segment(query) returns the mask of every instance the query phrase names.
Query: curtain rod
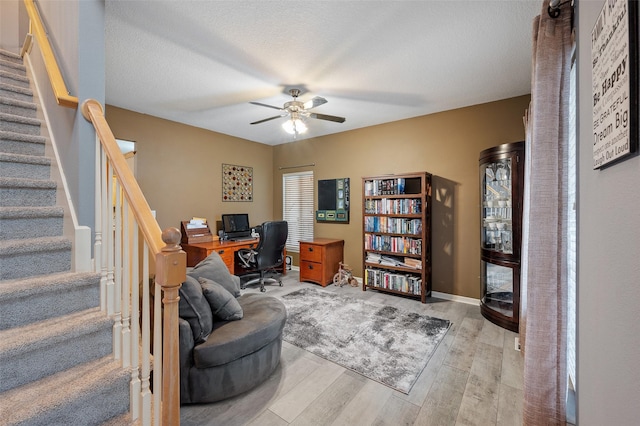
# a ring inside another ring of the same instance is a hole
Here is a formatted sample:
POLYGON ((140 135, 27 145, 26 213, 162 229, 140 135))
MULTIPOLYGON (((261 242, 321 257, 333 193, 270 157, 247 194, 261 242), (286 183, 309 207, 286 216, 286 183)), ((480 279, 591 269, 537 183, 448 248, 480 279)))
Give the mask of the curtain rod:
POLYGON ((306 167, 311 167, 315 166, 315 163, 311 163, 309 164, 300 165, 290 166, 280 166, 279 169, 280 170, 295 168, 306 167))
POLYGON ((565 4, 570 3, 573 1, 571 0, 567 0, 563 2, 560 1, 562 0, 550 0, 548 7, 548 13, 551 18, 557 18, 560 14, 561 12, 560 7, 565 4))

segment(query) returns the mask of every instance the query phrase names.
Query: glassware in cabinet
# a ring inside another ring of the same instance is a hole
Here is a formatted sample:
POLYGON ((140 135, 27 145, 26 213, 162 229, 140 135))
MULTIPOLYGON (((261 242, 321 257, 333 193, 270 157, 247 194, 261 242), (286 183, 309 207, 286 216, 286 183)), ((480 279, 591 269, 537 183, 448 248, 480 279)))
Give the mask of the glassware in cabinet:
POLYGON ((481 311, 484 317, 497 324, 512 331, 518 332, 519 314, 520 253, 522 221, 522 201, 524 186, 524 141, 497 146, 481 152, 479 163, 480 200, 481 290, 481 311))

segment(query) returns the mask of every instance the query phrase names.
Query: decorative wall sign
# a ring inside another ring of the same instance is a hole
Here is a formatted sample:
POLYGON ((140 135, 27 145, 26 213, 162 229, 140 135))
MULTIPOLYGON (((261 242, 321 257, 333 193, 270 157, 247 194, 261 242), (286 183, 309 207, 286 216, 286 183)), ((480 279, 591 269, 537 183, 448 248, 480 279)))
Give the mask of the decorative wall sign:
POLYGON ((222 164, 222 201, 242 201, 249 202, 253 201, 253 167, 226 164, 222 164))
POLYGON ((592 31, 592 49, 593 132, 594 136, 593 149, 594 170, 623 160, 638 153, 638 126, 639 118, 638 97, 638 2, 633 0, 606 0, 601 12, 592 31))
POLYGON ((316 212, 316 222, 326 222, 349 223, 350 197, 350 178, 341 178, 337 179, 318 180, 318 209, 316 212))

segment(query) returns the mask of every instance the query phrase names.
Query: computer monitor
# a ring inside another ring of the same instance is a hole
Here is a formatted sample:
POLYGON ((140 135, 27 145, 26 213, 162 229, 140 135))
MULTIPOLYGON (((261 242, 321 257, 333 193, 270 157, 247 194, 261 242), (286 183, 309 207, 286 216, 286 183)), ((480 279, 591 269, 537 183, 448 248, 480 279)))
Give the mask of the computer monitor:
POLYGON ((248 214, 245 213, 241 214, 222 214, 222 225, 223 231, 226 237, 230 239, 248 237, 251 235, 251 230, 249 224, 248 214))

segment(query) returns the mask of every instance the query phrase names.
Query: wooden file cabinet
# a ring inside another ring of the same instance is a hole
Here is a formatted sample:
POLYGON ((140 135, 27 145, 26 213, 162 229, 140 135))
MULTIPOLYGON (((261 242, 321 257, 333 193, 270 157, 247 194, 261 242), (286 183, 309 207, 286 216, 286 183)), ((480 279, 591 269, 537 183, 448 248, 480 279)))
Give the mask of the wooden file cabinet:
POLYGON ((339 270, 339 262, 343 262, 343 252, 344 240, 322 238, 318 238, 311 241, 300 241, 300 280, 312 282, 325 286, 332 283, 334 274, 339 270))

